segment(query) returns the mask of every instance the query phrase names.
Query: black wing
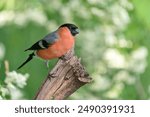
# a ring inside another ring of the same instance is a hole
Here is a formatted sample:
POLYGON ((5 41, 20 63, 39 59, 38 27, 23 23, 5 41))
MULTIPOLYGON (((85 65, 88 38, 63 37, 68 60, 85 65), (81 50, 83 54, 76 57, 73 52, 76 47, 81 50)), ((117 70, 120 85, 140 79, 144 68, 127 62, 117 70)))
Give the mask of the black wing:
POLYGON ((45 49, 49 47, 49 43, 48 45, 47 41, 43 40, 41 40, 37 42, 29 48, 24 51, 31 50, 36 50, 45 49))
POLYGON ((58 38, 57 31, 55 31, 47 35, 41 40, 37 42, 29 48, 24 51, 31 50, 36 50, 45 49, 49 47, 51 45, 56 42, 58 38))

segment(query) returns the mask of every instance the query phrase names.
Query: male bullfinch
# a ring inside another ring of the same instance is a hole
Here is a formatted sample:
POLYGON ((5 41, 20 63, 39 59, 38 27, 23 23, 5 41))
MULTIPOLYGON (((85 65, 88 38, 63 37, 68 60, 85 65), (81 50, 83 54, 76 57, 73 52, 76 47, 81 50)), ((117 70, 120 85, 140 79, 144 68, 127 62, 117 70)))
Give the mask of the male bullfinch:
POLYGON ((38 41, 29 48, 24 51, 32 50, 34 52, 32 53, 31 53, 25 62, 20 66, 17 68, 20 69, 22 67, 28 62, 33 59, 34 56, 37 56, 45 60, 50 60, 54 58, 58 58, 61 57, 71 49, 74 45, 75 40, 74 39, 76 38, 74 38, 79 32, 79 30, 77 26, 73 24, 68 23, 61 25, 58 29, 47 35, 42 39, 38 41))

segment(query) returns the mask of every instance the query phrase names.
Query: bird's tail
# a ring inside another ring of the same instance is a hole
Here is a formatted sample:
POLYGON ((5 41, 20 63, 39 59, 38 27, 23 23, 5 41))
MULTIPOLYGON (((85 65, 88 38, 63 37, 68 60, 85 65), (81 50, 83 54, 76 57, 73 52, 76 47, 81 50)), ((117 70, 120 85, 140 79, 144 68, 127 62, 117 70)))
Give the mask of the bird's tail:
POLYGON ((35 52, 31 53, 25 62, 20 65, 17 69, 19 69, 25 65, 27 63, 32 60, 35 55, 34 53, 35 52))

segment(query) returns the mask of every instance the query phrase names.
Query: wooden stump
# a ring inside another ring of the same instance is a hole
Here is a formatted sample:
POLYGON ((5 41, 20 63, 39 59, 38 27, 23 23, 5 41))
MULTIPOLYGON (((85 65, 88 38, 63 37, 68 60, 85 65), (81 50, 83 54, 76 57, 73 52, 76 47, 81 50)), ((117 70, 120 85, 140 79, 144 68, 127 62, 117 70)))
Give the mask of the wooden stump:
POLYGON ((80 59, 77 58, 77 56, 74 56, 74 51, 73 49, 69 51, 64 55, 63 59, 59 59, 59 60, 55 66, 52 70, 48 75, 45 81, 42 85, 37 94, 35 98, 37 100, 46 100, 50 99, 59 100, 65 99, 73 93, 82 86, 90 82, 91 82, 92 78, 88 76, 90 75, 85 71, 85 70, 83 66, 80 62, 80 59))

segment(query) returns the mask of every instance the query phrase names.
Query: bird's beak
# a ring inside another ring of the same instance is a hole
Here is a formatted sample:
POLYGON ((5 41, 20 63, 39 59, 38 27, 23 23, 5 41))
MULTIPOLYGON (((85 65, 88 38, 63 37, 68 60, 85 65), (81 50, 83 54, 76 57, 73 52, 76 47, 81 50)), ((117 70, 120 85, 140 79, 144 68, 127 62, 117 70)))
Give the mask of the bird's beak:
POLYGON ((75 30, 77 35, 78 33, 79 35, 79 29, 78 28, 75 30))
POLYGON ((77 28, 71 31, 71 32, 74 37, 76 34, 79 34, 79 29, 77 28))

